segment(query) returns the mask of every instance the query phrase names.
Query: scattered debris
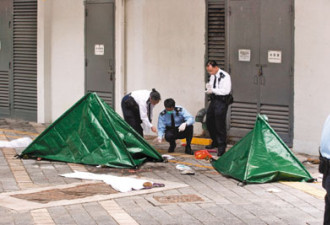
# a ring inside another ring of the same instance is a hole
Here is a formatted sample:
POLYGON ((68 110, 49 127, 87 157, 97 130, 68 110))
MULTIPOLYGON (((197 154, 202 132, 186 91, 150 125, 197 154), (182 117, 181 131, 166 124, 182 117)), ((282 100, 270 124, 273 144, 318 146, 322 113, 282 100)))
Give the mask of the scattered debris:
POLYGON ((320 159, 316 158, 307 158, 307 161, 313 164, 319 164, 320 163, 320 159))
POLYGON ((184 171, 182 170, 192 170, 192 168, 191 167, 180 164, 178 164, 177 166, 176 164, 176 169, 184 171))
POLYGON ((208 150, 198 150, 200 151, 196 151, 194 154, 196 159, 203 159, 208 160, 212 158, 212 156, 209 152, 208 150))
POLYGON ((271 188, 267 189, 267 192, 273 193, 277 193, 282 192, 278 189, 274 188, 271 188))
POLYGON ((192 169, 190 170, 184 170, 180 173, 183 175, 195 175, 195 173, 192 169))
POLYGON ((165 160, 171 160, 176 158, 170 155, 164 154, 163 153, 162 158, 165 160))
POLYGON ((181 174, 184 175, 194 175, 195 173, 193 169, 191 167, 180 164, 179 163, 176 167, 176 169, 181 170, 181 174))
POLYGON ((147 189, 153 188, 151 187, 153 186, 151 182, 145 182, 144 184, 143 182, 143 187, 147 189))
POLYGON ((143 185, 145 189, 150 189, 156 187, 165 187, 165 184, 159 183, 157 183, 145 182, 143 185))

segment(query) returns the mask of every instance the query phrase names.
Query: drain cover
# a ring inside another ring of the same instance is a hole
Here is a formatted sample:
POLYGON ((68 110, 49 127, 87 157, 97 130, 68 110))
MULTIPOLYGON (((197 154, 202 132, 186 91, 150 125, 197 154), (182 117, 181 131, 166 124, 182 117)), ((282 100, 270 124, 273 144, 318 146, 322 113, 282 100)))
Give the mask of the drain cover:
POLYGON ((65 200, 69 200, 83 198, 96 195, 106 195, 115 193, 119 193, 117 191, 112 188, 108 185, 103 183, 99 183, 95 184, 85 184, 74 187, 60 189, 58 188, 45 191, 36 192, 27 194, 21 194, 11 195, 11 197, 22 199, 39 203, 48 203, 54 201, 65 200))
POLYGON ((193 202, 198 202, 205 201, 202 198, 196 195, 172 195, 168 196, 153 196, 154 199, 161 203, 176 203, 193 202))

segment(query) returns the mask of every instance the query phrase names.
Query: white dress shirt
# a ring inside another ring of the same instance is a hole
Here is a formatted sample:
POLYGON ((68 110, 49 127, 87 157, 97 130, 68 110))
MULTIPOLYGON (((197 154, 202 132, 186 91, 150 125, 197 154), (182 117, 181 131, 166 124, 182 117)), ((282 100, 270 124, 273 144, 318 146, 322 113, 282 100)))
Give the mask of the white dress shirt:
POLYGON ((219 69, 217 73, 215 75, 211 75, 208 83, 212 88, 212 93, 216 95, 228 95, 231 91, 231 78, 229 74, 227 72, 220 69, 219 69), (220 73, 221 73, 225 76, 221 78, 220 82, 218 82, 218 81, 220 77, 220 73), (214 79, 216 79, 216 84, 214 89, 214 87, 214 79))
MULTIPOLYGON (((151 91, 147 90, 139 90, 131 92, 131 97, 133 97, 139 107, 140 117, 144 126, 148 128, 150 128, 153 126, 148 117, 148 106, 147 101, 149 100, 151 91)), ((150 118, 152 118, 152 113, 154 106, 155 105, 150 104, 150 118)))

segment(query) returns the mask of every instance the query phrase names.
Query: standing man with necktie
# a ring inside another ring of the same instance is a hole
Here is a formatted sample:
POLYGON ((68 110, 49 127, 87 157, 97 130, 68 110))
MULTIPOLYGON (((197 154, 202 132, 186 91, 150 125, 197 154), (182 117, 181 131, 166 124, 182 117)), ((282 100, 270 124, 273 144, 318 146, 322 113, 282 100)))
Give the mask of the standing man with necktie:
POLYGON ((175 101, 171 98, 164 100, 165 110, 160 113, 158 121, 158 142, 161 143, 164 136, 166 141, 170 143, 170 148, 169 146, 168 152, 173 152, 176 147, 176 140, 186 138, 186 142, 185 153, 188 154, 193 154, 191 147, 191 142, 193 135, 193 130, 194 118, 187 110, 180 106, 175 106, 175 101))
POLYGON ((156 133, 157 131, 156 127, 152 125, 152 114, 154 106, 159 103, 161 98, 159 92, 152 88, 152 91, 146 90, 140 90, 134 91, 130 93, 123 97, 121 104, 122 109, 125 121, 135 130, 143 137, 143 129, 141 125, 143 124, 145 128, 150 128, 152 132, 156 133))
POLYGON ((227 104, 227 100, 231 91, 231 79, 229 74, 223 70, 220 69, 218 65, 215 60, 209 60, 206 65, 206 69, 210 76, 209 82, 206 85, 206 93, 208 94, 211 101, 208 108, 206 116, 206 124, 212 140, 212 144, 206 147, 207 149, 218 148, 217 156, 220 156, 224 154, 226 149, 226 140, 227 136, 226 131, 226 118, 228 106, 227 104))
POLYGON ((329 115, 324 125, 321 138, 320 153, 320 159, 319 172, 323 173, 322 185, 325 190, 326 190, 325 201, 324 223, 324 225, 330 225, 330 115, 329 115))

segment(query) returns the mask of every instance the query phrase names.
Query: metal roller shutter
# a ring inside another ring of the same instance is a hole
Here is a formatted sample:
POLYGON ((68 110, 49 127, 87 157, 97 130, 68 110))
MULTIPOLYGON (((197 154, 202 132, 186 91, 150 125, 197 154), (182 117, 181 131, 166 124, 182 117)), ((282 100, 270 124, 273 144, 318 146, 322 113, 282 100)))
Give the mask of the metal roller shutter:
POLYGON ((9 78, 8 71, 0 71, 0 116, 3 117, 7 117, 10 115, 9 106, 9 78))
POLYGON ((13 113, 15 117, 30 120, 36 120, 37 114, 37 0, 14 0, 13 11, 13 65, 13 113))
POLYGON ((207 0, 207 32, 208 30, 207 37, 207 54, 208 60, 215 60, 219 64, 221 68, 225 68, 225 48, 226 44, 225 33, 225 0, 207 0))
POLYGON ((11 0, 1 0, 0 3, 0 118, 6 118, 10 117, 10 83, 11 71, 9 67, 11 65, 12 45, 12 35, 11 37, 12 32, 10 26, 12 15, 12 4, 11 0))

